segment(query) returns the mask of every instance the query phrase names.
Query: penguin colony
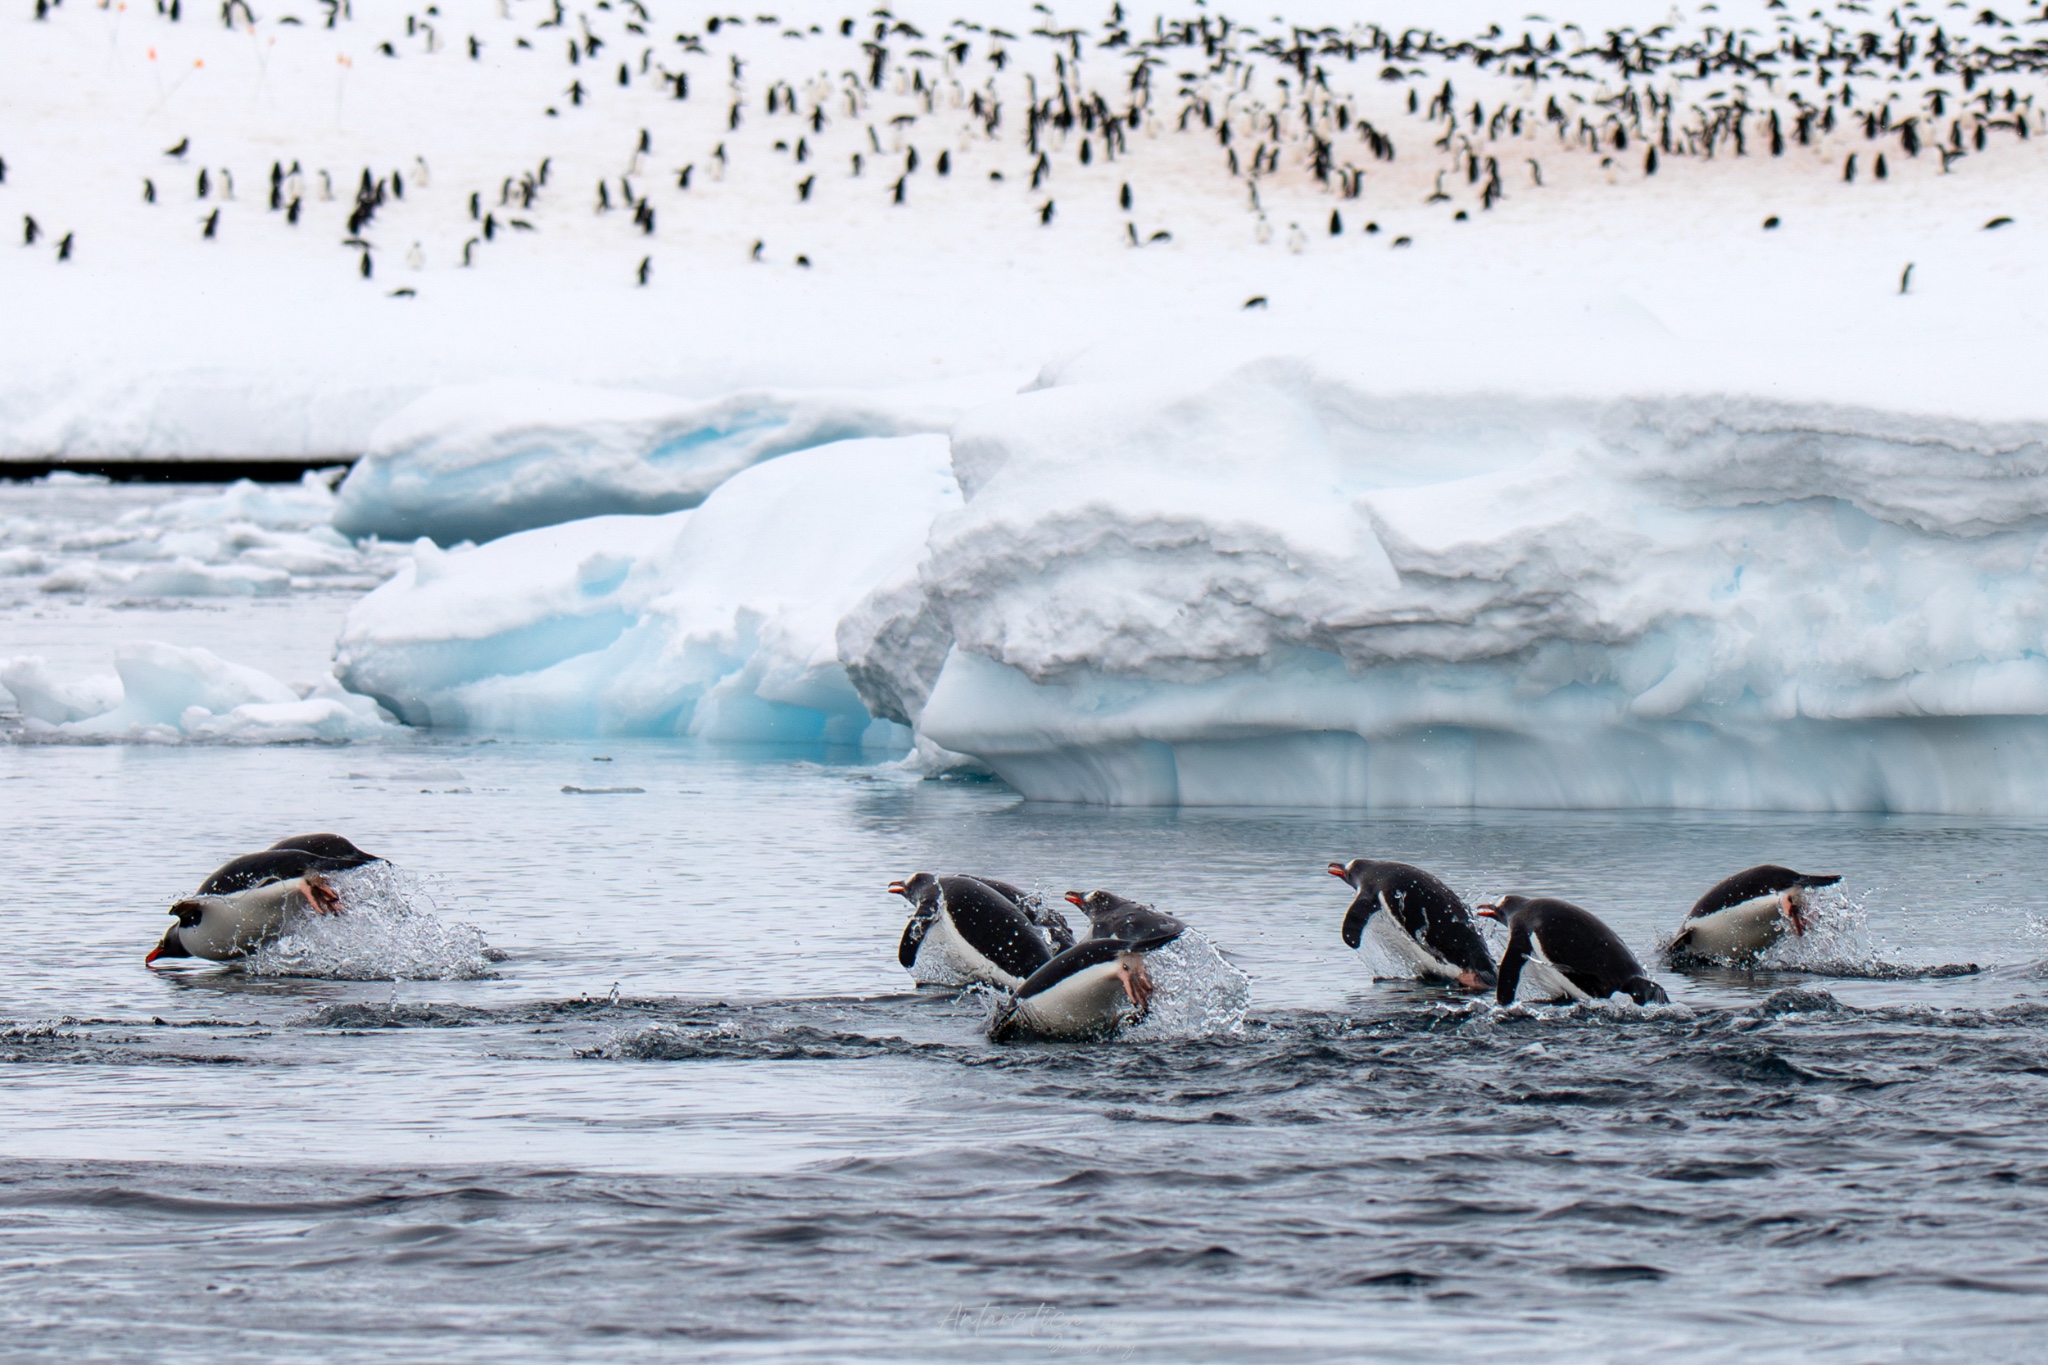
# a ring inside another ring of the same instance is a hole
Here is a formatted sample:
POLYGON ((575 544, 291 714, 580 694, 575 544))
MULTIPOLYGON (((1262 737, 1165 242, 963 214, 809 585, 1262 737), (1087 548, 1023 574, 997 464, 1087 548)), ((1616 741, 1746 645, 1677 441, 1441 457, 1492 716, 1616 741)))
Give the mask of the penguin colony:
MULTIPOLYGON (((1078 939, 1064 914, 1016 884, 990 876, 916 873, 887 886, 912 906, 898 944, 898 961, 906 970, 1000 993, 988 1031, 991 1040, 1103 1038, 1145 1018, 1156 990, 1146 958, 1181 939, 1189 927, 1171 914, 1107 890, 1067 891, 1063 899, 1087 916, 1088 933, 1078 939)), ((1438 877, 1409 864, 1356 858, 1327 868, 1355 892, 1339 927, 1344 944, 1357 949, 1367 934, 1419 976, 1494 995, 1498 1003, 1601 1001, 1620 994, 1640 1005, 1669 1001, 1620 938, 1594 914, 1565 900, 1507 894, 1476 912, 1508 929, 1508 941, 1497 962, 1479 931, 1474 911, 1438 877)), ((343 899, 328 875, 383 861, 339 835, 320 833, 286 838, 264 850, 230 860, 169 909, 175 921, 144 962, 183 957, 225 962, 248 956, 307 916, 345 914, 343 899)), ((1715 884, 1691 909, 1666 950, 1669 965, 1749 963, 1788 933, 1801 937, 1809 928, 1807 893, 1841 880, 1760 864, 1715 884)))
MULTIPOLYGON (((511 241, 565 230, 571 215, 603 218, 607 277, 622 287, 659 287, 663 239, 679 223, 700 256, 711 247, 700 230, 727 178, 782 176, 787 203, 733 234, 731 264, 828 265, 809 240, 834 219, 915 212, 944 186, 952 204, 971 181, 1005 211, 1048 232, 1087 230, 1139 251, 1245 221, 1244 242, 1306 252, 1317 238, 1352 236, 1394 249, 1417 244, 1415 232, 1383 233, 1375 215, 1425 208, 1442 231, 1577 180, 1647 180, 1682 163, 1777 157, 1845 185, 1952 171, 1959 162, 2047 132, 2048 0, 1994 8, 1933 0, 1768 7, 1750 24, 1705 5, 1643 29, 1590 30, 1537 16, 1466 37, 1417 28, 1246 23, 1204 7, 1143 14, 1114 2, 1095 24, 1063 25, 1041 4, 1013 28, 967 18, 922 27, 880 5, 866 12, 724 15, 640 0, 503 0, 499 7, 394 14, 325 1, 305 14, 233 2, 214 13, 157 0, 126 19, 195 52, 199 25, 218 44, 328 45, 343 82, 364 63, 380 64, 375 90, 402 102, 474 69, 525 92, 527 120, 477 136, 510 147, 494 175, 434 176, 422 146, 355 143, 347 165, 321 164, 281 129, 168 130, 133 166, 63 172, 126 175, 164 232, 223 244, 269 233, 383 289, 397 268, 488 268, 511 241), (1160 222, 1164 202, 1190 217, 1189 187, 1209 203, 1197 221, 1160 222), (256 132, 273 152, 237 168, 256 132)), ((0 146, 0 189, 28 247, 69 264, 100 251, 95 224, 58 219, 59 173, 0 146)), ((38 3, 31 26, 112 22, 87 6, 38 3)), ((176 87, 154 66, 168 120, 176 87)), ((965 239, 982 230, 972 214, 957 219, 965 239)))

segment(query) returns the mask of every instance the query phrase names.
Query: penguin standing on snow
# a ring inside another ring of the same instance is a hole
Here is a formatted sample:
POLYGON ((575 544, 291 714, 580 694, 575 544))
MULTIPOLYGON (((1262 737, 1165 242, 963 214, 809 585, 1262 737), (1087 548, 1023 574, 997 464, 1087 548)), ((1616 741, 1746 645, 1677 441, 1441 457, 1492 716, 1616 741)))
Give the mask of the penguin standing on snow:
POLYGON ((924 871, 890 884, 890 892, 903 896, 915 908, 899 942, 899 963, 912 970, 921 960, 942 965, 971 982, 1012 990, 1053 958, 1052 950, 1012 895, 1022 895, 1016 887, 969 876, 939 876, 924 871))
POLYGON ((1044 1038, 1104 1037, 1126 1021, 1145 1017, 1155 990, 1145 964, 1146 955, 1177 940, 1187 929, 1179 919, 1108 891, 1098 890, 1085 894, 1069 891, 1065 898, 1090 915, 1091 935, 1054 957, 1013 990, 990 1024, 990 1040, 999 1041, 1022 1034, 1044 1038))
POLYGON ((1497 981, 1491 954, 1466 904, 1437 877, 1411 865, 1358 858, 1347 864, 1329 863, 1328 873, 1345 881, 1358 892, 1342 920, 1342 937, 1347 946, 1358 949, 1367 930, 1389 954, 1424 977, 1451 980, 1470 990, 1494 989, 1497 981))
POLYGON ((1760 865, 1730 876, 1711 888, 1692 908, 1666 951, 1672 959, 1697 958, 1733 961, 1752 959, 1779 940, 1788 929, 1797 937, 1807 931, 1806 894, 1809 889, 1839 883, 1840 875, 1806 875, 1778 865, 1760 865))
POLYGON ((1508 926, 1510 938, 1497 970, 1497 1003, 1512 1004, 1521 987, 1530 998, 1553 1001, 1603 1000, 1620 991, 1640 1005, 1669 1002, 1665 990, 1645 975, 1639 962, 1611 929, 1590 912, 1560 899, 1505 895, 1492 905, 1481 905, 1478 914, 1508 926))

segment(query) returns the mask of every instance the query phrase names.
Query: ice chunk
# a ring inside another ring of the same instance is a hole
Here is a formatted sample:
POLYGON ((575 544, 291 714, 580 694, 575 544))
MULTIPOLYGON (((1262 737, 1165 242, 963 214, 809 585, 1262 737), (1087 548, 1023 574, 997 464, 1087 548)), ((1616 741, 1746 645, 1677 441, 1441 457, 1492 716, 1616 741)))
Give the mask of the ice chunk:
POLYGON ((561 384, 493 382, 434 390, 381 424, 342 487, 335 526, 347 535, 406 539, 427 536, 444 545, 465 539, 484 541, 522 530, 610 513, 657 513, 694 507, 727 478, 764 459, 851 438, 943 431, 972 403, 1017 387, 1012 377, 872 392, 755 390, 707 400, 688 400, 662 394, 561 384))
POLYGON ((1130 803, 1345 805, 1657 806, 2047 812, 2048 796, 2048 431, 1708 397, 1563 403, 1478 396, 1378 395, 1301 361, 1269 360, 1176 386, 1093 379, 1044 387, 968 415, 953 434, 965 505, 936 522, 917 581, 894 579, 846 616, 840 650, 872 711, 912 719, 921 741, 977 758, 1032 798, 1130 803))
POLYGON ((25 717, 55 726, 99 715, 118 706, 122 697, 122 681, 115 675, 98 675, 80 679, 61 680, 51 675, 42 656, 29 656, 0 661, 0 682, 14 698, 17 709, 25 717))
POLYGON ((724 483, 698 508, 655 517, 608 516, 523 532, 463 551, 443 551, 422 539, 410 565, 353 609, 337 647, 337 674, 351 689, 371 695, 412 723, 558 735, 689 733, 728 739, 808 739, 903 744, 908 731, 876 723, 848 680, 839 645, 840 623, 880 585, 913 581, 933 517, 960 504, 944 436, 838 442, 753 466, 724 483))
POLYGON ((40 657, 0 661, 0 680, 14 696, 24 719, 24 737, 44 741, 180 740, 185 739, 256 743, 366 739, 390 733, 396 728, 371 699, 346 692, 331 677, 302 693, 268 674, 223 660, 206 649, 139 641, 116 650, 115 675, 63 682, 52 678, 40 657))

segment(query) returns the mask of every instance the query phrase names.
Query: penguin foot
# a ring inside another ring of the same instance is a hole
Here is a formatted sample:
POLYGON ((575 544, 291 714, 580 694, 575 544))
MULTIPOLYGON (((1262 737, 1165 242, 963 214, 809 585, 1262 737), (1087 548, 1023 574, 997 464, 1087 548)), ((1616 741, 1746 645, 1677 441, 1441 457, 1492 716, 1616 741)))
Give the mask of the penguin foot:
POLYGON ((326 915, 342 913, 339 893, 323 878, 316 873, 309 873, 303 877, 305 898, 314 913, 326 915))
POLYGON ((1141 954, 1125 953, 1120 955, 1117 975, 1121 981, 1128 996, 1142 1018, 1148 1012, 1154 989, 1141 954))

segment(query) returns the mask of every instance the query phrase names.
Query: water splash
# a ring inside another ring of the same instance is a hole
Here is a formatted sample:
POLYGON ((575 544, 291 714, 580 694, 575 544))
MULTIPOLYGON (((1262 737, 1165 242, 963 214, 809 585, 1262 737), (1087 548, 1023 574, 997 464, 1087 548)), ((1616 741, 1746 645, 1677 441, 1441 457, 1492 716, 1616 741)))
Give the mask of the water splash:
POLYGON ((331 877, 341 895, 345 913, 332 916, 303 916, 294 920, 288 931, 247 958, 242 966, 250 975, 308 977, 348 980, 457 980, 487 977, 497 957, 475 925, 442 921, 418 876, 379 862, 331 877))
POLYGON ((1160 1041, 1242 1034, 1251 996, 1249 976, 1226 960, 1214 944, 1198 931, 1190 928, 1175 941, 1147 955, 1147 968, 1156 989, 1146 1019, 1124 1030, 1122 1036, 1137 1041, 1160 1041))

